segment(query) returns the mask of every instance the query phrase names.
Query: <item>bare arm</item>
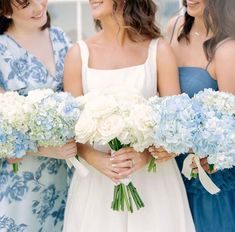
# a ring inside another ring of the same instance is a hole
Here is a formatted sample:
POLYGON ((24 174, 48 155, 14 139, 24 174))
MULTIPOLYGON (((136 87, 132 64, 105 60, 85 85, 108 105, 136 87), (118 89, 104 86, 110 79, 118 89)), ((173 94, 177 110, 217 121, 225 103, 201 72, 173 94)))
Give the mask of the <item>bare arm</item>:
MULTIPOLYGON (((65 60, 64 73, 64 90, 70 93, 75 96, 79 96, 83 94, 82 87, 82 62, 80 52, 80 48, 77 43, 69 50, 65 60)), ((118 175, 119 169, 114 167, 113 168, 110 158, 110 154, 98 151, 94 149, 88 144, 79 144, 78 142, 77 147, 79 156, 83 158, 88 163, 94 167, 99 171, 114 181, 118 182, 116 181, 121 177, 118 175)))
POLYGON ((217 49, 214 60, 216 77, 218 82, 218 86, 220 91, 227 92, 231 93, 235 95, 235 66, 234 68, 235 60, 235 40, 231 40, 226 42, 217 49))
POLYGON ((158 71, 157 76, 158 74, 157 83, 158 89, 160 96, 165 96, 176 95, 180 94, 180 90, 179 77, 177 65, 175 58, 175 57, 171 48, 164 40, 160 39, 159 41, 158 48, 157 63, 158 71))

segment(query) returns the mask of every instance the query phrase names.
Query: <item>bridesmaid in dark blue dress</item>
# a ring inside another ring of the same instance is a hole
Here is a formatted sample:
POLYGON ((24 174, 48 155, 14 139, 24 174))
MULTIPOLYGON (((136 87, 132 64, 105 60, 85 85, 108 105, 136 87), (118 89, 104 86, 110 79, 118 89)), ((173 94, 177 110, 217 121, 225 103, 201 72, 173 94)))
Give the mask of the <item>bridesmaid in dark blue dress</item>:
MULTIPOLYGON (((186 93, 191 97, 203 89, 208 88, 229 92, 235 94, 235 41, 229 38, 234 38, 235 30, 235 22, 231 12, 235 12, 235 0, 199 0, 195 3, 186 0, 182 2, 186 8, 186 12, 184 16, 178 17, 171 20, 168 27, 168 33, 172 47, 175 53, 179 67, 180 83, 182 92, 186 93), (225 14, 224 8, 232 11, 225 14), (202 14, 206 8, 207 15, 202 14), (210 19, 213 18, 213 26, 210 19), (224 28, 219 28, 221 24, 224 28), (211 9, 216 9, 212 12, 211 13, 211 9), (206 32, 209 28, 209 33, 206 32)), ((213 181, 221 190, 218 194, 212 195, 205 190, 198 179, 189 180, 183 177, 187 192, 191 210, 197 232, 235 232, 235 168, 210 173, 210 177, 213 181)), ((180 171, 183 163, 186 156, 182 155, 176 158, 180 171)), ((205 159, 200 162, 209 174, 208 166, 205 159)))

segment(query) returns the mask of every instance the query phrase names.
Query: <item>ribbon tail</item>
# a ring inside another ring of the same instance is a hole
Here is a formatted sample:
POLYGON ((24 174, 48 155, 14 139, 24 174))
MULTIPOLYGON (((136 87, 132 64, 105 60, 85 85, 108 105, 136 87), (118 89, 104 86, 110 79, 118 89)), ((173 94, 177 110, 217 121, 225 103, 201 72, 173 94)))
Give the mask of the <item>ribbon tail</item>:
POLYGON ((204 188, 211 194, 215 194, 219 192, 220 192, 220 188, 218 188, 215 184, 210 178, 202 167, 200 163, 200 161, 199 157, 193 154, 189 154, 184 161, 182 172, 186 178, 191 179, 191 166, 190 166, 193 160, 195 162, 198 169, 198 173, 199 179, 204 188))
POLYGON ((218 188, 215 184, 210 178, 202 167, 200 163, 200 161, 198 157, 195 160, 195 162, 198 168, 199 179, 204 188, 211 194, 215 194, 219 192, 220 192, 220 188, 218 188))
POLYGON ((66 159, 67 164, 69 167, 70 169, 73 165, 75 168, 75 169, 79 175, 79 176, 83 178, 87 176, 89 172, 87 168, 80 162, 74 157, 73 157, 66 159))

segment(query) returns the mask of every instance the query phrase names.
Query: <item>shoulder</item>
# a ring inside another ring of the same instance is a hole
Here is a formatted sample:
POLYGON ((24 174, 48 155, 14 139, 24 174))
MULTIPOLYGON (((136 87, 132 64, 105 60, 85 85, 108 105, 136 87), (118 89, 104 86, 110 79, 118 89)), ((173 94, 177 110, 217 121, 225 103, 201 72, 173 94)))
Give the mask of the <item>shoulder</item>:
POLYGON ((79 41, 77 42, 70 47, 66 56, 66 59, 71 59, 69 58, 73 59, 73 58, 77 59, 81 59, 81 49, 79 43, 79 41))
POLYGON ((166 42, 163 38, 159 38, 158 43, 157 49, 158 57, 163 57, 168 55, 166 54, 170 55, 174 54, 173 53, 172 49, 168 42, 166 42))
POLYGON ((178 32, 181 27, 182 27, 184 23, 184 19, 183 15, 178 15, 170 19, 167 25, 166 30, 166 35, 168 39, 170 39, 174 32, 178 32))
POLYGON ((215 60, 220 61, 227 61, 231 60, 231 62, 234 62, 235 56, 235 40, 229 40, 225 41, 222 41, 220 44, 219 43, 215 52, 215 60))
POLYGON ((71 41, 66 34, 61 28, 56 26, 53 26, 49 28, 49 30, 51 33, 53 37, 53 39, 62 43, 69 44, 71 43, 71 41))

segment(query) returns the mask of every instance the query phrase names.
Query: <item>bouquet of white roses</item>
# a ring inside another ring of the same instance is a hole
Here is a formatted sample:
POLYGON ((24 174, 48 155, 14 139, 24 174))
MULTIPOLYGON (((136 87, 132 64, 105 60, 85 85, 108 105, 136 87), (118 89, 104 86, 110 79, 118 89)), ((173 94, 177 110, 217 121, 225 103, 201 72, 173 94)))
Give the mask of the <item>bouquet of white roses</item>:
MULTIPOLYGON (((38 146, 61 146, 67 143, 67 141, 75 137, 74 128, 77 121, 80 115, 79 102, 70 94, 65 92, 55 93, 50 89, 35 90, 30 91, 27 98, 27 102, 29 111, 28 123, 30 140, 34 141, 38 146)), ((67 161, 69 167, 72 163, 80 174, 85 176, 87 172, 81 164, 74 158, 69 158, 67 161)))
MULTIPOLYGON (((28 129, 26 113, 27 111, 25 107, 25 97, 21 96, 16 92, 6 92, 0 95, 0 106, 1 104, 0 113, 0 158, 21 158, 26 155, 26 151, 34 149, 34 144, 30 142, 27 132, 28 132, 28 129)), ((17 172, 18 168, 18 164, 16 162, 13 166, 13 172, 17 172)))
MULTIPOLYGON (((112 88, 108 90, 96 91, 91 92, 80 98, 80 101, 82 109, 81 115, 75 127, 76 141, 82 143, 90 142, 91 144, 95 143, 101 145, 109 145, 112 150, 115 151, 128 146, 132 147, 137 151, 141 152, 153 144, 153 131, 154 121, 152 116, 153 114, 152 110, 145 99, 135 92, 130 91, 117 88, 112 88)), ((118 185, 114 189, 114 195, 112 203, 112 210, 124 210, 124 205, 125 203, 128 211, 133 212, 132 199, 138 209, 144 206, 144 205, 136 189, 130 180, 125 179, 118 185)))
MULTIPOLYGON (((191 99, 185 94, 181 94, 181 95, 165 97, 161 98, 157 96, 150 98, 149 101, 150 106, 153 108, 154 114, 155 123, 154 132, 154 143, 155 147, 163 147, 167 152, 172 153, 176 155, 183 153, 187 153, 192 146, 193 135, 197 128, 197 125, 195 121, 197 114, 192 105, 191 99)), ((150 163, 149 167, 149 171, 156 170, 155 158, 153 157, 150 163)))

